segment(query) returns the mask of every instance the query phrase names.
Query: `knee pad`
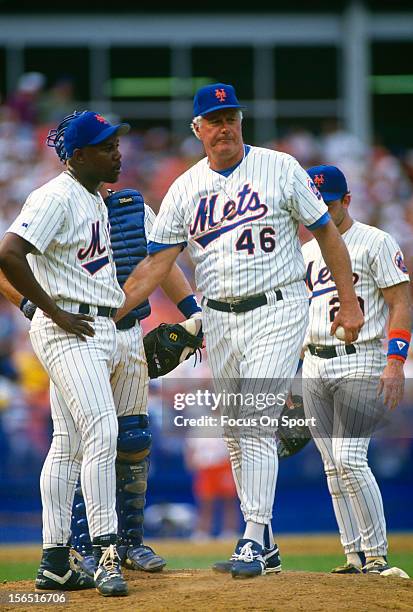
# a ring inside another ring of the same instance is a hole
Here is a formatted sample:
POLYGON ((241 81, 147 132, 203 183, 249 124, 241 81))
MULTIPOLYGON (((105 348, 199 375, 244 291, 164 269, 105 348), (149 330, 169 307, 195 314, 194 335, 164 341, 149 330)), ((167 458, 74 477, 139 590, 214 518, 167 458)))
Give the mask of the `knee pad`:
POLYGON ((90 538, 86 512, 85 502, 79 480, 76 488, 72 510, 71 527, 71 536, 72 534, 71 542, 74 549, 83 556, 92 555, 93 551, 92 544, 90 538))
POLYGON ((149 419, 147 415, 139 415, 135 416, 127 416, 118 418, 119 430, 117 444, 117 458, 119 462, 129 464, 138 463, 148 456, 150 451, 152 440, 152 436, 149 427, 149 419))

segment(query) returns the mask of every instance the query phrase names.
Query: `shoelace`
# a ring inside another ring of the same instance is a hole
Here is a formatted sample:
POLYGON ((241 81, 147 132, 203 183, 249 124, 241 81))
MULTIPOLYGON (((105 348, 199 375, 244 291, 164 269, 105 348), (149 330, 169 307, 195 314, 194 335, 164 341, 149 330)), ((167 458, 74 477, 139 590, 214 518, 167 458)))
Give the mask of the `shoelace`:
POLYGON ((248 543, 244 544, 239 553, 237 557, 239 561, 250 562, 254 561, 254 553, 252 549, 252 542, 246 542, 248 543))
POLYGON ((70 568, 75 571, 79 571, 80 570, 79 565, 79 561, 82 561, 83 559, 82 555, 77 551, 75 549, 71 548, 69 552, 69 560, 70 568))
POLYGON ((103 567, 109 574, 111 573, 118 572, 118 563, 120 562, 120 558, 117 552, 115 545, 112 544, 107 547, 100 560, 99 565, 103 566, 103 567))
POLYGON ((79 552, 72 548, 71 548, 69 552, 69 564, 71 569, 85 577, 86 573, 80 565, 80 564, 84 559, 84 558, 79 552))

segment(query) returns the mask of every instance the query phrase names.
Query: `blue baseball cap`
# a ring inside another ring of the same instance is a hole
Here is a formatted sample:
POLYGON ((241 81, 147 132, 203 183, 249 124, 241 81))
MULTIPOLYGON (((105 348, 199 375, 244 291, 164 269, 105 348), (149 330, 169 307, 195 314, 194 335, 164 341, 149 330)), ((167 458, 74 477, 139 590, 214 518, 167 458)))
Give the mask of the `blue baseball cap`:
POLYGON ((246 108, 241 106, 236 96, 234 87, 228 84, 220 83, 216 83, 199 88, 194 97, 193 108, 193 117, 202 116, 221 109, 232 108, 246 108))
POLYGON ((340 199, 349 192, 346 179, 344 175, 340 169, 334 166, 328 165, 321 165, 308 168, 307 172, 322 195, 323 199, 325 203, 340 199))
POLYGON ((101 115, 92 111, 84 111, 71 120, 64 133, 64 145, 68 158, 72 157, 74 150, 86 146, 99 144, 114 134, 123 135, 129 132, 131 126, 125 123, 114 125, 110 123, 101 115))

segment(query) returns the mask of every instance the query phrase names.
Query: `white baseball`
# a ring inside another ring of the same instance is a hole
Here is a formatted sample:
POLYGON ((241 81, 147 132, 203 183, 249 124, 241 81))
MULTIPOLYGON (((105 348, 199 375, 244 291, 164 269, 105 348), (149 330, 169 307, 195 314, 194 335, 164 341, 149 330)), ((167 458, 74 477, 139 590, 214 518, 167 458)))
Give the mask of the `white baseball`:
POLYGON ((338 326, 335 332, 335 336, 338 340, 343 341, 345 341, 345 330, 342 326, 338 326))
POLYGON ((197 325, 199 320, 193 319, 192 318, 181 322, 179 324, 187 330, 185 331, 187 331, 193 335, 197 334, 199 330, 199 326, 197 325))
MULTIPOLYGON (((203 321, 199 318, 191 318, 179 323, 187 331, 193 335, 197 335, 200 329, 203 321)), ((183 348, 180 358, 180 363, 184 362, 188 355, 194 353, 194 349, 190 347, 183 348)))

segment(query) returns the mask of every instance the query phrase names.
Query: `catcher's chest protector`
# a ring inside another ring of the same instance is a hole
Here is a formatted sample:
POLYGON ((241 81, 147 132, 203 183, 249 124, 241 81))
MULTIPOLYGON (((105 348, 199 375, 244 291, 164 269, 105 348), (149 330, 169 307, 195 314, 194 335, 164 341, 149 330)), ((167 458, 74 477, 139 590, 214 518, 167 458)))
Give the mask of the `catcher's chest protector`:
MULTIPOLYGON (((118 282, 122 286, 137 264, 147 256, 147 244, 144 221, 145 215, 143 196, 137 190, 125 189, 112 193, 105 201, 107 206, 110 225, 110 232, 112 248, 116 266, 118 282)), ((151 311, 149 301, 147 300, 130 312, 138 319, 141 320, 149 316, 151 311)))

